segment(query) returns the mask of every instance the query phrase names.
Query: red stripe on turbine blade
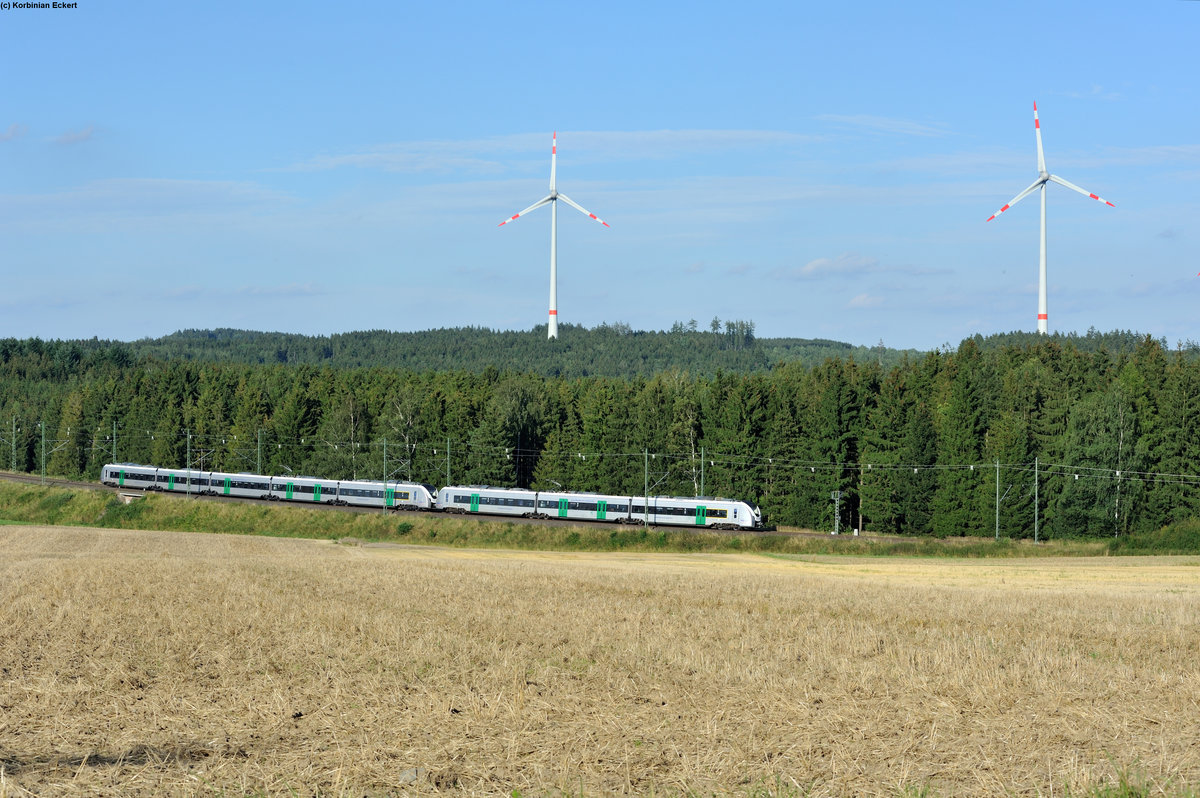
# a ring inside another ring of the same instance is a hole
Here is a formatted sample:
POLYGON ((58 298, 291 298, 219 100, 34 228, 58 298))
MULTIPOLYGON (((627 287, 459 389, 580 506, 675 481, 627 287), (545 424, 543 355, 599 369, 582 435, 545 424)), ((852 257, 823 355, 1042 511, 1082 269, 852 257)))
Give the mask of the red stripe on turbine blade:
POLYGON ((1111 207, 1115 207, 1115 205, 1113 203, 1106 201, 1105 200, 1105 204, 1111 207))
POLYGON ((608 225, 608 223, 601 221, 602 224, 607 227, 610 227, 610 225, 608 225))
POLYGON ((990 217, 985 221, 991 222, 990 221, 993 219, 997 217, 994 215, 990 217))
POLYGON ((1097 195, 1089 193, 1089 196, 1094 199, 1098 200, 1100 199, 1097 195))

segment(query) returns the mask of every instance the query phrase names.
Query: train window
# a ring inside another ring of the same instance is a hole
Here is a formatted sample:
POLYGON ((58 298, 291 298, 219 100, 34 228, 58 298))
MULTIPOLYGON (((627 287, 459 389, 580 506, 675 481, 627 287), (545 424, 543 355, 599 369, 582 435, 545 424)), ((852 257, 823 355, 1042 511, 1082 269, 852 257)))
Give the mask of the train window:
POLYGON ((728 518, 728 512, 724 509, 718 509, 710 508, 706 510, 706 517, 713 518, 728 518))

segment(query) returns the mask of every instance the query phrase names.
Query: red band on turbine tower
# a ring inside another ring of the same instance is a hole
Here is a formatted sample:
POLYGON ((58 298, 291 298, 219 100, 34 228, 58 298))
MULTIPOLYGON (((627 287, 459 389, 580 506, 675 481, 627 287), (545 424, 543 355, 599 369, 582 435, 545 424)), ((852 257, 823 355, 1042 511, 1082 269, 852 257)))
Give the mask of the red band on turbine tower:
POLYGON ((1040 313, 1039 315, 1038 313, 1038 319, 1041 320, 1048 320, 1048 314, 1044 314, 1040 313))
POLYGON ((552 309, 550 310, 549 311, 549 315, 554 316, 558 315, 557 314, 557 310, 553 309, 552 309))

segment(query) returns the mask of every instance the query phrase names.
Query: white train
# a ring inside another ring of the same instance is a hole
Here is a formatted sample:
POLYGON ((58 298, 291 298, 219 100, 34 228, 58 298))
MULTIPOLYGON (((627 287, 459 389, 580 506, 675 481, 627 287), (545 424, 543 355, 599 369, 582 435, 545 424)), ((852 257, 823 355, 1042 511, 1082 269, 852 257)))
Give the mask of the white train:
POLYGON ((422 484, 388 481, 344 480, 330 480, 289 475, 281 476, 200 471, 195 469, 172 469, 133 464, 107 464, 102 468, 101 481, 105 485, 145 490, 300 502, 387 508, 395 510, 433 509, 433 487, 422 484))
POLYGON ((452 486, 440 488, 437 495, 437 509, 450 512, 521 516, 535 518, 557 518, 586 521, 604 521, 626 524, 666 525, 723 529, 754 529, 762 527, 761 510, 748 502, 716 498, 666 497, 621 496, 591 493, 538 491, 477 486, 452 486))
POLYGON ((744 501, 702 497, 621 496, 592 493, 538 491, 477 486, 448 486, 437 490, 425 484, 360 480, 327 480, 310 477, 278 476, 163 468, 126 463, 104 465, 100 481, 109 486, 154 491, 386 508, 393 510, 440 510, 445 512, 605 522, 728 529, 762 529, 762 513, 757 506, 744 501))

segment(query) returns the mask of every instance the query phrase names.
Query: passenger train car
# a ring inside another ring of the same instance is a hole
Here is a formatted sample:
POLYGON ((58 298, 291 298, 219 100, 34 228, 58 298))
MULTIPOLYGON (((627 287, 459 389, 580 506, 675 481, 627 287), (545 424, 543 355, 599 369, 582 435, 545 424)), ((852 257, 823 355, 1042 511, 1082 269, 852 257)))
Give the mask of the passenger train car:
POLYGON ((448 486, 437 491, 431 486, 413 483, 354 480, 331 480, 290 475, 278 476, 163 468, 128 463, 104 465, 100 481, 109 486, 142 490, 300 502, 387 508, 392 510, 417 509, 461 513, 621 523, 733 529, 758 529, 763 527, 761 510, 749 502, 717 498, 645 497, 557 491, 538 491, 477 486, 448 486))
POLYGON ((301 502, 388 508, 395 510, 433 508, 433 490, 431 486, 413 483, 352 480, 329 480, 289 475, 271 476, 243 473, 206 472, 194 469, 171 469, 133 464, 107 464, 101 470, 101 483, 114 487, 124 487, 143 490, 301 502))
POLYGON ((476 486, 452 486, 440 488, 437 497, 437 509, 450 512, 519 516, 537 518, 558 518, 586 521, 603 521, 632 524, 667 525, 724 529, 753 529, 762 527, 761 510, 748 502, 714 498, 656 497, 634 497, 590 493, 537 491, 476 486))

